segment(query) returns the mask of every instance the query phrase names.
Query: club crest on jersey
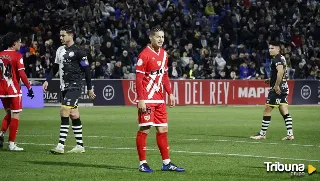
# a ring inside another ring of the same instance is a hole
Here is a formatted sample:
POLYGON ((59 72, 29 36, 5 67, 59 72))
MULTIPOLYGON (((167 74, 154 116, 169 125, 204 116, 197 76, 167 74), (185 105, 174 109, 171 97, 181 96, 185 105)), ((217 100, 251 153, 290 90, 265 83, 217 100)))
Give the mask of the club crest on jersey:
POLYGON ((161 61, 157 61, 158 66, 162 65, 161 64, 161 61))
POLYGON ((69 57, 73 57, 74 56, 74 52, 70 52, 69 55, 69 57))

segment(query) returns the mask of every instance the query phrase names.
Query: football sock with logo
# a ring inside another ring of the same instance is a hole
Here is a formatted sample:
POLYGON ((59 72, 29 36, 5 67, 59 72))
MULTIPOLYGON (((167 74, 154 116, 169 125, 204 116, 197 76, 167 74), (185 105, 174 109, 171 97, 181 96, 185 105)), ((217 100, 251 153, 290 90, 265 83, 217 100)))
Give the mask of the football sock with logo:
POLYGON ((9 141, 11 142, 15 142, 16 137, 18 129, 19 124, 19 120, 14 118, 11 118, 9 128, 9 141))
POLYGON ((77 144, 78 145, 83 146, 82 131, 82 124, 80 118, 79 118, 72 120, 72 127, 73 131, 77 144))
POLYGON ((9 114, 5 114, 7 115, 3 118, 1 130, 2 132, 6 132, 9 127, 11 119, 11 115, 9 114))
POLYGON ((140 162, 140 166, 142 163, 146 163, 146 142, 148 134, 144 133, 145 132, 138 131, 136 137, 136 147, 137 149, 140 162))
POLYGON ((293 131, 292 128, 293 130, 292 125, 292 118, 290 114, 285 114, 287 115, 283 115, 283 119, 284 119, 287 130, 287 134, 288 136, 292 136, 293 135, 293 131))
POLYGON ((162 133, 158 132, 157 131, 156 138, 158 147, 162 157, 163 163, 166 164, 170 163, 169 154, 169 146, 167 136, 167 132, 162 133))
POLYGON ((271 116, 263 116, 262 125, 260 133, 260 135, 266 135, 267 130, 271 120, 271 116))
POLYGON ((60 128, 59 141, 60 144, 64 145, 67 137, 70 125, 69 124, 69 117, 61 117, 61 124, 60 128))

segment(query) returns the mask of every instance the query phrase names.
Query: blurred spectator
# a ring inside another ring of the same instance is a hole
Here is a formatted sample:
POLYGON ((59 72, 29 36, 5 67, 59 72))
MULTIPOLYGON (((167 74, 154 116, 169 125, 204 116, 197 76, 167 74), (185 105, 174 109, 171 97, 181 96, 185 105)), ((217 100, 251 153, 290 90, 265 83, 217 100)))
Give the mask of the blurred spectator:
POLYGON ((173 79, 177 79, 181 77, 182 75, 182 71, 180 67, 178 67, 177 62, 172 62, 172 67, 171 65, 168 69, 168 72, 169 78, 173 79))
POLYGON ((113 70, 111 77, 113 79, 122 79, 123 77, 123 69, 121 68, 121 64, 122 64, 120 60, 118 61, 117 61, 113 70))

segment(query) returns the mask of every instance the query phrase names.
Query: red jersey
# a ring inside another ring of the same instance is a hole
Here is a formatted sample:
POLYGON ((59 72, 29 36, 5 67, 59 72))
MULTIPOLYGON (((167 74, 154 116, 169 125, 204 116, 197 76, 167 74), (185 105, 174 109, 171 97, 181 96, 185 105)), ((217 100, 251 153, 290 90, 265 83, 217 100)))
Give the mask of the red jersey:
POLYGON ((145 100, 145 103, 164 103, 164 99, 163 86, 165 83, 165 89, 169 95, 171 92, 170 86, 166 86, 169 85, 169 81, 167 72, 168 68, 167 64, 168 62, 168 57, 167 53, 164 49, 160 48, 158 52, 156 52, 148 46, 143 50, 138 57, 137 66, 136 64, 137 81, 141 75, 143 75, 142 84, 137 82, 136 81, 136 87, 138 96, 137 100, 145 100))
POLYGON ((17 97, 22 95, 21 89, 20 86, 20 81, 19 70, 25 70, 24 66, 23 59, 22 55, 18 52, 11 50, 5 50, 1 52, 0 53, 0 97, 17 97))

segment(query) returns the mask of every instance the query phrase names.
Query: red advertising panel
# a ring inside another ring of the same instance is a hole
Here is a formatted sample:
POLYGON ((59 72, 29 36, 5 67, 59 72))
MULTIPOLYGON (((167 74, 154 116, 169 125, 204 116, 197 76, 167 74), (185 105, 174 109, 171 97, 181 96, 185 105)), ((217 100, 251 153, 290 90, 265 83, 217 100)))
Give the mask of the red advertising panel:
MULTIPOLYGON (((176 98, 176 104, 179 105, 236 105, 254 105, 258 104, 261 105, 265 104, 266 99, 270 88, 267 84, 266 86, 263 81, 245 80, 171 80, 171 86, 173 93, 176 98)), ((135 104, 137 96, 135 89, 135 80, 122 80, 123 88, 123 92, 125 100, 125 105, 131 105, 135 104)), ((294 84, 293 80, 288 82, 291 91, 293 91, 294 84)), ((289 102, 290 104, 292 101, 292 93, 290 93, 289 102)), ((166 101, 168 104, 168 96, 166 96, 166 101)))
POLYGON ((123 93, 124 95, 125 105, 132 105, 136 104, 137 95, 136 92, 135 80, 122 80, 123 93))

